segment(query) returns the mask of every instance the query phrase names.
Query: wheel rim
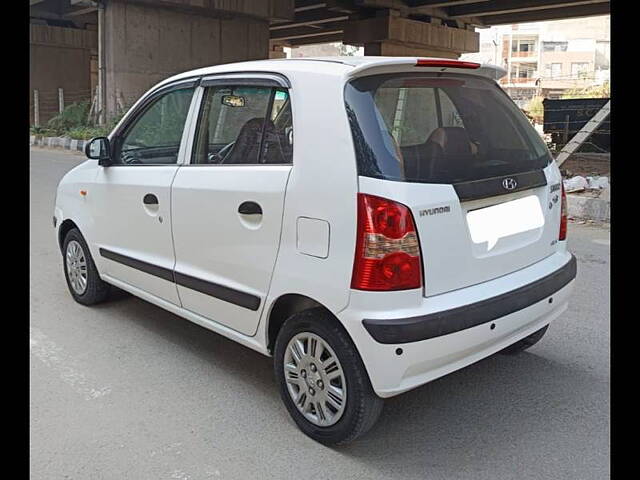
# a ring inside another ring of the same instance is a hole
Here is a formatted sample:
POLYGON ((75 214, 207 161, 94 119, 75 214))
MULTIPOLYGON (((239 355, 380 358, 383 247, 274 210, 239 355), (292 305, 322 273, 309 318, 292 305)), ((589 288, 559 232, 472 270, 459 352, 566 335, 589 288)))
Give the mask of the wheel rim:
POLYGON ((85 254, 80 244, 77 241, 73 240, 68 243, 66 253, 66 263, 68 280, 72 288, 76 294, 81 295, 86 291, 87 285, 87 268, 85 254))
POLYGON ((347 399, 347 387, 344 373, 337 355, 325 341, 317 335, 309 332, 303 332, 294 336, 288 343, 284 357, 284 373, 287 389, 291 398, 299 411, 303 414, 306 419, 315 425, 325 427, 335 424, 343 415, 347 399))

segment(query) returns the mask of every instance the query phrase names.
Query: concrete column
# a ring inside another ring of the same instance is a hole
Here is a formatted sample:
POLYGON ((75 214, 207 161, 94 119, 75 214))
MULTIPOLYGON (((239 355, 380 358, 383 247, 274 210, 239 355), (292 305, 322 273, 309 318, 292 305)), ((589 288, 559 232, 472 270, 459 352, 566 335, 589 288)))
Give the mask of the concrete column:
POLYGON ((107 5, 105 11, 106 102, 107 114, 111 119, 117 110, 117 90, 121 92, 127 108, 143 93, 156 83, 175 74, 197 68, 224 63, 269 58, 269 41, 268 20, 240 15, 215 15, 207 10, 208 15, 166 8, 160 8, 145 4, 111 0, 107 5))
POLYGON ((95 33, 84 30, 42 25, 30 24, 30 91, 38 90, 40 98, 39 115, 40 124, 45 124, 52 117, 59 113, 58 94, 58 88, 63 88, 65 99, 67 103, 90 100, 89 58, 91 49, 96 47, 95 33))
POLYGON ((347 22, 344 32, 344 44, 364 45, 366 55, 397 56, 428 56, 449 58, 456 59, 463 53, 479 51, 479 33, 466 29, 449 27, 435 22, 429 23, 405 18, 395 15, 391 15, 347 22))

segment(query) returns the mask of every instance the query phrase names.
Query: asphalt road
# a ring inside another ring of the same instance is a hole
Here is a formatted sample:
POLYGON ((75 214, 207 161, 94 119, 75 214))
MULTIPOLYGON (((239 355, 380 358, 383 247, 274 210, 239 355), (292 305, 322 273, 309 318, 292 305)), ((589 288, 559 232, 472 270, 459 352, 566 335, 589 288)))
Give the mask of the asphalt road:
POLYGON ((494 356, 415 390, 387 401, 380 421, 369 434, 350 446, 333 449, 317 444, 297 430, 278 397, 270 359, 134 297, 125 294, 92 309, 75 303, 67 291, 51 223, 55 186, 64 173, 84 159, 80 155, 33 148, 31 155, 30 324, 30 462, 32 479, 344 479, 604 479, 609 478, 609 230, 571 223, 569 230, 570 247, 579 260, 577 283, 569 311, 552 324, 544 340, 520 356, 494 356))

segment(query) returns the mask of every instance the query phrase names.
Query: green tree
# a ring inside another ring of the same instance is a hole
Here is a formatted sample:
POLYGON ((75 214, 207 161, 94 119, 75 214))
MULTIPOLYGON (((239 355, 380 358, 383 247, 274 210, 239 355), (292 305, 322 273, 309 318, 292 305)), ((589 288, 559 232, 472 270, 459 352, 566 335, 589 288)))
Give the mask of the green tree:
POLYGON ((561 98, 565 99, 578 98, 610 98, 610 83, 607 81, 600 85, 595 85, 584 88, 576 88, 568 90, 563 94, 561 98))
POLYGON ((539 96, 534 96, 528 103, 525 107, 524 110, 533 118, 536 123, 542 123, 544 112, 543 101, 543 97, 539 96))

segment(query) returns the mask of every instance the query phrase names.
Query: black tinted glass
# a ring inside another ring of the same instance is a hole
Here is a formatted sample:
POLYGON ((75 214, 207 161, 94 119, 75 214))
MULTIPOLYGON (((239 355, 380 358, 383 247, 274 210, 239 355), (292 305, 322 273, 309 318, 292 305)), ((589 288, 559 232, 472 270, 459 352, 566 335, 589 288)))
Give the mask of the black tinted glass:
POLYGON ((291 163, 292 144, 290 140, 292 128, 290 103, 288 91, 269 87, 241 86, 225 86, 211 86, 206 90, 197 131, 192 163, 197 164, 278 164, 291 163))
POLYGON ((137 117, 120 140, 120 150, 117 159, 117 163, 134 165, 139 164, 177 164, 178 153, 192 97, 194 92, 194 88, 185 88, 169 92, 155 99, 138 118, 137 117))
POLYGON ((351 127, 360 175, 393 180, 429 183, 454 183, 522 172, 543 168, 552 160, 549 152, 541 138, 518 108, 492 80, 465 75, 435 74, 401 74, 379 75, 360 78, 348 83, 345 90, 346 107, 351 127))

